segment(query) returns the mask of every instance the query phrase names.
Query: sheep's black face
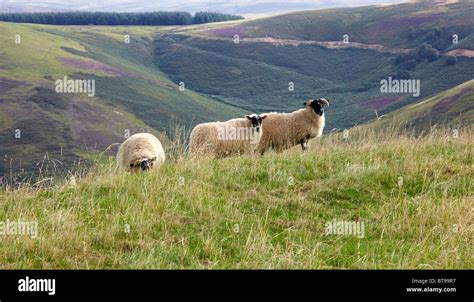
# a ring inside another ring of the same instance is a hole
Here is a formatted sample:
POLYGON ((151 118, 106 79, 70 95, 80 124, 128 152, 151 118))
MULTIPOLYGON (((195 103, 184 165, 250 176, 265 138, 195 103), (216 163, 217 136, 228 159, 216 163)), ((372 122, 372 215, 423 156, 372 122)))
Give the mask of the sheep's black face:
POLYGON ((134 164, 130 164, 130 167, 133 169, 141 169, 142 171, 146 171, 151 169, 153 166, 153 165, 155 158, 154 158, 150 160, 146 159, 140 161, 134 164))
POLYGON ((322 116, 324 113, 324 108, 318 103, 314 101, 313 101, 310 106, 312 107, 314 111, 317 115, 322 116))
POLYGON ((328 100, 324 99, 325 98, 321 98, 319 99, 311 100, 307 102, 304 103, 305 106, 308 106, 312 108, 313 110, 317 115, 322 116, 324 113, 324 106, 329 104, 328 100))
POLYGON ((142 171, 145 171, 151 169, 153 165, 153 162, 148 160, 143 160, 142 162, 141 160, 140 167, 142 171))
POLYGON ((263 116, 258 115, 254 114, 252 115, 247 115, 246 118, 250 120, 253 128, 258 132, 259 132, 262 125, 262 121, 267 117, 265 115, 263 116))

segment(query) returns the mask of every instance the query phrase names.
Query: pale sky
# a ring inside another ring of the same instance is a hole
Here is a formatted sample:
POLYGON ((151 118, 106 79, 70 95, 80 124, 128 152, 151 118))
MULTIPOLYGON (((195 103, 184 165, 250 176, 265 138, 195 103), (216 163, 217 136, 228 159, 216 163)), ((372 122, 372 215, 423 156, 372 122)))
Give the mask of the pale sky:
POLYGON ((307 9, 316 9, 333 7, 358 6, 376 4, 384 4, 405 2, 402 0, 158 0, 160 1, 152 0, 0 0, 0 12, 39 11, 71 11, 75 10, 90 11, 102 11, 133 12, 156 11, 160 10, 169 11, 187 11, 191 13, 198 11, 213 11, 227 13, 232 13, 244 15, 249 14, 260 14, 291 11, 295 11, 307 9))

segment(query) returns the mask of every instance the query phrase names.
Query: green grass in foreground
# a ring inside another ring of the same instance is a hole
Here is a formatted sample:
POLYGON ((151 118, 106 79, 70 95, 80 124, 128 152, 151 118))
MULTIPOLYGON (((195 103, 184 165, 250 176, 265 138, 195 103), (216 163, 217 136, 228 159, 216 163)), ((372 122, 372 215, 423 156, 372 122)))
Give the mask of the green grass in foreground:
POLYGON ((168 163, 159 170, 144 174, 113 173, 114 163, 102 164, 86 175, 49 188, 25 188, 0 191, 0 221, 11 220, 38 221, 39 234, 35 240, 25 236, 0 236, 0 268, 294 268, 350 268, 355 269, 396 268, 470 268, 474 266, 473 254, 472 135, 461 130, 458 138, 438 134, 416 139, 405 136, 349 135, 348 140, 332 134, 312 143, 310 151, 303 154, 298 148, 279 155, 269 154, 262 157, 235 157, 222 160, 203 159, 191 160, 184 157, 168 163), (365 222, 365 237, 360 239, 350 235, 325 235, 325 224, 333 219, 365 222))

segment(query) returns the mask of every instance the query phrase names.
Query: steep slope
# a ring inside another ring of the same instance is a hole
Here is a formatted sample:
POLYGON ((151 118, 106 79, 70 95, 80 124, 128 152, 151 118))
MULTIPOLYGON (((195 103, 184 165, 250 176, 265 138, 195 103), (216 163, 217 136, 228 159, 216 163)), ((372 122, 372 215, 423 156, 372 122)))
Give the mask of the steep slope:
POLYGON ((406 106, 387 115, 379 118, 378 120, 370 123, 366 125, 378 129, 382 129, 394 126, 404 128, 406 127, 418 130, 428 130, 435 125, 440 126, 449 126, 458 129, 474 124, 474 79, 467 82, 442 92, 436 95, 414 104, 406 106))
POLYGON ((341 8, 299 12, 248 22, 241 28, 241 33, 247 37, 264 37, 269 36, 284 39, 313 40, 320 41, 341 41, 344 35, 348 35, 349 41, 355 41, 368 44, 379 44, 391 47, 414 48, 427 41, 436 48, 442 50, 450 49, 458 47, 474 48, 474 34, 472 30, 474 23, 474 3, 468 0, 454 1, 446 1, 429 0, 423 1, 403 3, 398 5, 382 6, 369 6, 353 8, 341 8), (453 46, 452 39, 453 32, 457 34, 463 42, 453 46))
POLYGON ((149 28, 61 27, 0 23, 0 34, 2 46, 0 54, 0 152, 2 159, 0 166, 0 176, 12 172, 29 171, 45 157, 61 161, 55 168, 66 170, 83 157, 86 151, 104 151, 109 145, 122 141, 128 132, 151 131, 160 137, 166 145, 174 125, 190 125, 199 121, 221 119, 242 114, 241 110, 218 102, 187 89, 180 91, 178 86, 156 69, 152 63, 153 53, 149 51, 149 44, 155 32, 166 28, 149 28), (90 97, 85 94, 56 93, 56 80, 69 79, 95 80, 95 96, 90 97), (124 42, 124 35, 130 35, 130 44, 124 42))
POLYGON ((298 148, 281 154, 269 153, 262 157, 242 156, 217 161, 210 159, 191 160, 185 159, 165 164, 160 170, 137 174, 113 173, 113 162, 98 166, 95 171, 76 181, 33 189, 29 187, 18 190, 0 190, 0 221, 19 219, 38 222, 37 239, 29 236, 2 236, 0 247, 0 269, 422 269, 471 269, 474 265, 472 254, 472 143, 466 135, 454 140, 439 136, 417 139, 401 136, 352 138, 347 141, 335 133, 310 145, 310 151, 303 153, 298 148), (333 221, 362 222, 358 232, 342 235, 329 232, 327 226, 333 221))
POLYGON ((431 3, 412 3, 390 6, 375 6, 302 12, 251 21, 232 22, 226 25, 214 25, 162 35, 156 38, 156 65, 174 80, 186 82, 187 87, 225 102, 252 111, 286 111, 300 108, 305 98, 326 97, 333 101, 327 113, 327 129, 338 128, 347 128, 372 120, 374 109, 384 114, 416 102, 474 78, 474 58, 470 55, 454 57, 448 52, 461 47, 474 49, 471 42, 474 29, 474 18, 467 18, 474 13, 474 3, 464 1, 447 5, 435 5, 431 3), (397 79, 411 79, 420 81, 420 95, 415 97, 413 93, 382 94, 380 81, 390 77, 397 79), (452 33, 458 33, 458 44, 452 44, 452 33), (349 43, 342 43, 343 34, 349 34, 349 43))

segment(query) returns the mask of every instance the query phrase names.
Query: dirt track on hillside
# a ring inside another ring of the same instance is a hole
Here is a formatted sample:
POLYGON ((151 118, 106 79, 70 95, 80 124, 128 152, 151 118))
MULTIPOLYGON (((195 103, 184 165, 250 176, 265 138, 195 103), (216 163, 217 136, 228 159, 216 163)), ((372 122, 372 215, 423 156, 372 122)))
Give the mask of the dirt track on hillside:
POLYGON ((445 54, 445 55, 452 56, 460 56, 473 58, 474 56, 474 50, 462 49, 454 49, 456 50, 452 50, 446 53, 445 54))
MULTIPOLYGON (((355 42, 331 41, 298 40, 288 39, 279 39, 271 37, 258 37, 256 38, 243 38, 242 40, 243 42, 266 43, 270 43, 274 45, 280 46, 287 45, 297 46, 304 45, 320 45, 329 49, 335 49, 354 48, 372 50, 382 52, 395 54, 402 53, 407 53, 414 50, 410 48, 392 48, 388 47, 378 44, 367 44, 355 42)), ((439 55, 455 56, 474 57, 474 51, 465 49, 456 49, 446 53, 442 53, 439 55)))
POLYGON ((320 45, 325 47, 329 49, 333 49, 354 48, 376 50, 376 51, 394 53, 405 53, 410 51, 412 49, 389 48, 379 44, 366 44, 355 42, 331 41, 325 41, 303 40, 281 39, 270 37, 263 37, 259 38, 243 38, 242 41, 247 42, 259 42, 270 43, 274 45, 290 45, 294 46, 307 45, 320 45))

